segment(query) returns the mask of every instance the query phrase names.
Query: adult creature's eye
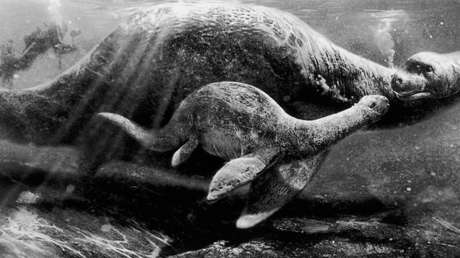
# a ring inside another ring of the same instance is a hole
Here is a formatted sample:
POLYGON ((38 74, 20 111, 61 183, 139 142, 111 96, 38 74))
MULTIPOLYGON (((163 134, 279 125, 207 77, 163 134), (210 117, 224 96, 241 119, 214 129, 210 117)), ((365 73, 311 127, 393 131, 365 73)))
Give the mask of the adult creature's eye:
POLYGON ((425 63, 417 62, 411 62, 409 63, 408 63, 406 68, 407 70, 408 71, 412 73, 423 74, 427 74, 433 72, 434 72, 434 70, 433 66, 430 65, 425 63))

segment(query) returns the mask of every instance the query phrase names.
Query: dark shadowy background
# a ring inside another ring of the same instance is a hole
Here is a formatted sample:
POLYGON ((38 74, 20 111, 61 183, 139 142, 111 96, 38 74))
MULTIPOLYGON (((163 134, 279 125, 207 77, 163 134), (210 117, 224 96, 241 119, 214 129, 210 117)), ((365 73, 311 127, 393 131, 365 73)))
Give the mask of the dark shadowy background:
MULTIPOLYGON (((362 203, 354 208, 372 210, 372 206, 393 206, 400 210, 399 223, 406 225, 406 234, 413 237, 415 242, 430 248, 426 243, 433 241, 450 248, 448 254, 460 254, 460 105, 451 100, 449 104, 444 105, 418 123, 392 128, 358 132, 342 141, 333 148, 318 176, 300 197, 315 203, 301 208, 290 205, 287 210, 305 210, 317 216, 331 216, 325 208, 323 214, 316 209, 329 207, 331 211, 337 211, 334 205, 362 203)), ((456 0, 313 0, 260 0, 256 1, 240 1, 275 7, 293 13, 338 44, 351 51, 382 64, 399 65, 411 55, 421 51, 447 52, 460 50, 460 1, 456 0)), ((63 66, 60 70, 56 55, 51 51, 39 57, 31 68, 17 73, 13 82, 13 88, 31 87, 54 77, 81 58, 118 24, 131 7, 156 2, 114 0, 110 1, 86 0, 0 0, 0 45, 12 38, 15 47, 19 50, 25 46, 21 38, 45 22, 65 23, 69 28, 80 29, 83 33, 74 39, 78 50, 62 57, 63 66)), ((10 244, 13 239, 19 239, 11 228, 16 220, 24 219, 34 221, 40 217, 32 212, 18 212, 0 220, 0 254, 2 249, 16 255, 23 247, 19 244, 10 244)), ((37 236, 38 242, 53 241, 45 236, 37 236)), ((79 253, 60 247, 72 254, 79 253)), ((82 220, 92 220, 83 216, 82 220)), ((67 36, 64 41, 71 42, 67 36)))

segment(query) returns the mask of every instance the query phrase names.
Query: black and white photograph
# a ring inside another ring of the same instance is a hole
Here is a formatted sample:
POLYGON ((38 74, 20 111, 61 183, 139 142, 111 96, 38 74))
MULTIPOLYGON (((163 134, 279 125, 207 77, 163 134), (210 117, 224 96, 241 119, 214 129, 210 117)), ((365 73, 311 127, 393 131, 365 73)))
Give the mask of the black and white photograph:
POLYGON ((259 258, 350 257, 429 258, 460 257, 460 0, 0 0, 0 258, 259 258))

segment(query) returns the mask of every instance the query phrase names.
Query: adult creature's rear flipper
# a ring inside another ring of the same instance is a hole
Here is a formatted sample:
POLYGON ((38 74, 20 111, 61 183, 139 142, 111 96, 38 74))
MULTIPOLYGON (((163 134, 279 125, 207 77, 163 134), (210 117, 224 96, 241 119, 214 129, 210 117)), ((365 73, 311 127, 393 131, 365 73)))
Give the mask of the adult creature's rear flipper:
POLYGON ((260 175, 263 170, 273 163, 273 161, 279 153, 279 148, 265 148, 232 160, 225 164, 214 176, 210 184, 207 199, 211 201, 219 199, 238 187, 243 185, 253 180, 260 175))
POLYGON ((304 159, 287 161, 272 168, 252 183, 247 202, 246 207, 237 221, 237 227, 243 229, 252 227, 261 222, 273 214, 294 197, 305 187, 319 168, 325 156, 326 152, 321 153, 304 159))

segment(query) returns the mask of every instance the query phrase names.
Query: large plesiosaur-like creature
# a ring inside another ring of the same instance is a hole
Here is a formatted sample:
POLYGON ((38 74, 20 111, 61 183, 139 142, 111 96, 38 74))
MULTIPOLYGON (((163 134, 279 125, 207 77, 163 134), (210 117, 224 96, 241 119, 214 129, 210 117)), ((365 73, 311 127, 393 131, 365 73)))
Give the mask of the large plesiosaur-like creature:
MULTIPOLYGON (((81 171, 93 172, 102 164, 111 160, 148 161, 153 157, 144 158, 142 150, 116 126, 109 126, 93 116, 99 112, 109 112, 121 115, 145 128, 159 128, 169 121, 174 112, 188 95, 204 85, 220 81, 235 81, 250 84, 263 91, 294 117, 311 120, 349 108, 366 95, 382 95, 388 99, 392 109, 409 109, 422 100, 452 96, 460 90, 460 52, 441 54, 424 52, 411 56, 403 69, 385 67, 354 54, 336 45, 293 15, 271 8, 244 4, 174 3, 142 8, 112 32, 81 61, 52 81, 26 90, 0 92, 0 135, 18 142, 32 142, 44 145, 74 145, 82 152, 81 171)), ((269 214, 273 210, 264 210, 264 203, 285 202, 281 199, 273 201, 271 191, 284 188, 299 191, 305 180, 298 180, 300 174, 309 175, 318 169, 325 155, 324 151, 303 160, 283 158, 261 175, 252 185, 245 217, 249 222, 253 214, 269 214)), ((195 143, 191 141, 180 153, 184 154, 195 143)), ((185 156, 178 155, 176 160, 181 161, 185 156)))

